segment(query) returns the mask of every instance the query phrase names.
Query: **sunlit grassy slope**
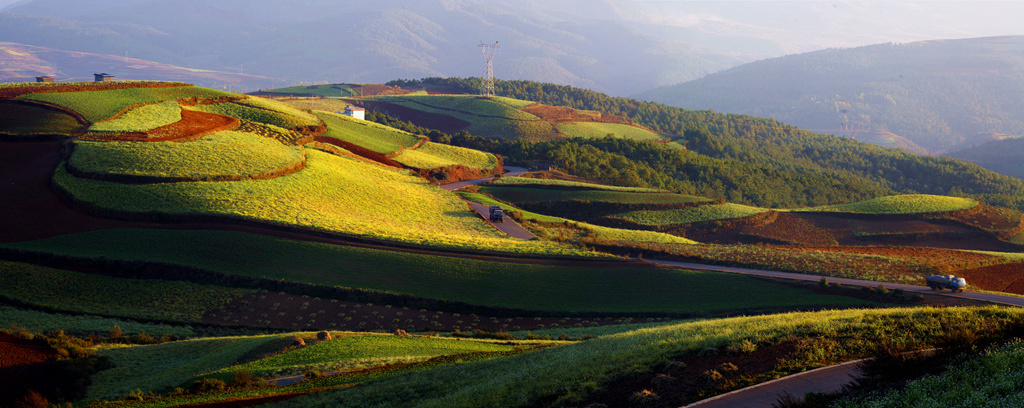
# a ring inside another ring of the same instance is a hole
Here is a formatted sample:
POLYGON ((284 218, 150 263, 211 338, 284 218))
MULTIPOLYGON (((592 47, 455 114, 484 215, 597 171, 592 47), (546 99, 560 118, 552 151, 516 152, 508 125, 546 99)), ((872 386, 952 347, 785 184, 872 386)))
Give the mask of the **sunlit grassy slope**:
POLYGON ((395 170, 373 165, 354 159, 336 156, 314 150, 307 150, 307 167, 299 172, 267 180, 121 185, 76 178, 59 171, 55 177, 56 182, 78 199, 107 209, 134 212, 156 211, 177 214, 211 214, 266 221, 379 239, 442 247, 540 253, 582 254, 579 250, 555 243, 517 240, 507 237, 477 218, 457 195, 436 188, 423 179, 403 170, 395 170))

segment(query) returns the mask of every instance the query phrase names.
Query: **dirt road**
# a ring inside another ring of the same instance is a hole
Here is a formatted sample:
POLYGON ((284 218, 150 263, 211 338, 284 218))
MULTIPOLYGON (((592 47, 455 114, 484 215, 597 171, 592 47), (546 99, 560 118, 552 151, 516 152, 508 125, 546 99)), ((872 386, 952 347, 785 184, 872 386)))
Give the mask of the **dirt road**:
MULTIPOLYGON (((449 191, 453 191, 463 187, 483 183, 491 180, 494 178, 492 177, 473 180, 469 180, 448 184, 442 185, 441 188, 449 191)), ((521 175, 527 171, 527 169, 519 167, 503 167, 507 172, 502 174, 503 177, 512 177, 521 175)))
POLYGON ((851 383, 855 376, 859 375, 858 363, 863 360, 858 360, 832 366, 815 369, 744 388, 693 403, 682 408, 770 408, 778 401, 779 397, 787 393, 800 399, 809 392, 828 393, 840 391, 844 385, 851 383))

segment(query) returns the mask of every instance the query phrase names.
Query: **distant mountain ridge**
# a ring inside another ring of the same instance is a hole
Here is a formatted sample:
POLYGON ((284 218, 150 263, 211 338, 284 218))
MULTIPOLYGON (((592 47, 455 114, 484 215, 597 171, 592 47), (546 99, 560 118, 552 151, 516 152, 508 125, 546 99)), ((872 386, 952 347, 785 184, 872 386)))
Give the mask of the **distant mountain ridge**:
POLYGON ((228 72, 193 69, 120 56, 64 51, 9 42, 0 42, 0 60, 5 68, 0 71, 0 82, 30 82, 37 76, 51 76, 58 82, 81 81, 92 81, 94 72, 117 73, 116 79, 178 81, 214 88, 244 90, 242 84, 247 84, 253 87, 273 87, 274 79, 262 76, 228 72))
MULTIPOLYGON (((766 117, 818 132, 850 136, 864 141, 897 147, 896 138, 889 143, 872 140, 870 135, 883 131, 898 135, 934 155, 998 139, 1024 136, 1024 75, 1024 35, 972 39, 927 41, 904 44, 884 44, 847 49, 831 49, 753 62, 695 80, 642 93, 636 97, 690 109, 704 109, 766 117)), ((918 151, 912 144, 907 150, 918 151)))
POLYGON ((678 83, 764 56, 716 51, 682 41, 685 32, 643 32, 638 25, 615 17, 624 4, 617 0, 551 4, 535 1, 510 3, 487 0, 463 0, 344 2, 310 0, 298 5, 267 0, 223 0, 216 2, 193 0, 113 0, 104 2, 73 0, 36 0, 8 6, 0 16, 0 38, 7 41, 65 50, 128 56, 170 64, 224 71, 243 71, 293 82, 337 81, 377 83, 397 78, 416 78, 430 76, 482 76, 484 63, 477 45, 482 41, 501 45, 493 69, 499 78, 519 78, 591 88, 615 94, 630 94, 662 85, 678 83))

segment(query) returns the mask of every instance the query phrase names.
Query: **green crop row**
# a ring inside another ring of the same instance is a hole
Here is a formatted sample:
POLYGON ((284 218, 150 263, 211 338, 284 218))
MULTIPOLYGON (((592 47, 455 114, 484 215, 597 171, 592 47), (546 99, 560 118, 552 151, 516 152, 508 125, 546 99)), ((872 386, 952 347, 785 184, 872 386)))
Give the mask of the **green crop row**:
POLYGON ((554 134, 554 129, 549 123, 519 109, 499 98, 489 99, 473 96, 428 95, 418 96, 405 95, 377 97, 373 99, 420 111, 451 116, 471 124, 466 130, 474 135, 485 137, 517 137, 538 135, 548 138, 554 134))
POLYGON ((516 184, 508 184, 510 188, 503 185, 483 186, 482 191, 504 201, 524 203, 579 201, 631 204, 686 204, 708 202, 713 202, 709 198, 670 193, 634 192, 582 188, 577 190, 537 188, 528 184, 518 188, 516 184))
POLYGON ((842 204, 797 209, 791 211, 808 212, 836 212, 866 214, 914 214, 955 211, 973 208, 980 203, 976 200, 968 198, 916 194, 881 197, 864 201, 842 204))
POLYGON ((716 205, 703 205, 689 208, 653 211, 642 210, 612 215, 611 218, 619 218, 643 225, 656 226, 683 224, 729 219, 741 218, 758 214, 769 211, 767 209, 731 203, 725 203, 716 205))
POLYGON ((301 171, 267 180, 257 180, 121 185, 71 177, 58 171, 54 181, 76 199, 107 210, 149 213, 159 212, 219 215, 278 223, 384 240, 432 246, 518 253, 587 255, 585 251, 556 243, 518 240, 505 236, 477 218, 457 196, 432 186, 425 180, 410 173, 368 164, 356 159, 310 150, 307 154, 307 167, 301 171), (129 201, 140 196, 144 203, 129 201))
POLYGON ((96 177, 115 177, 119 176, 203 180, 232 179, 260 176, 301 165, 305 157, 302 146, 286 146, 277 141, 252 134, 232 131, 222 131, 191 142, 110 142, 78 141, 69 163, 73 170, 96 177))
POLYGON ((279 375, 298 375, 308 370, 335 371, 349 370, 377 366, 389 365, 399 362, 421 361, 433 357, 474 352, 494 352, 515 350, 513 346, 473 341, 462 341, 452 338, 412 337, 403 337, 391 335, 359 335, 355 336, 342 336, 330 341, 322 341, 307 347, 244 364, 237 365, 213 372, 211 376, 230 377, 228 374, 240 371, 249 371, 258 376, 279 375))
POLYGON ((597 138, 604 137, 611 134, 623 138, 633 140, 641 140, 656 141, 665 139, 663 136, 645 129, 629 125, 610 123, 588 122, 560 122, 555 125, 561 133, 572 138, 597 138))
POLYGON ((0 103, 0 134, 20 136, 43 135, 53 135, 70 136, 82 131, 83 125, 70 115, 49 109, 13 103, 0 103))
POLYGON ((622 267, 607 266, 595 268, 515 263, 399 252, 299 241, 237 232, 115 229, 62 236, 16 244, 4 244, 5 247, 75 256, 173 263, 231 274, 331 286, 369 289, 487 306, 555 311, 670 312, 695 313, 763 306, 776 307, 840 305, 862 304, 859 300, 816 293, 733 274, 703 273, 629 265, 622 267))
POLYGON ((628 378, 661 367, 679 357, 711 351, 723 355, 745 343, 763 347, 798 338, 807 340, 765 373, 733 382, 731 387, 714 388, 717 393, 805 370, 865 356, 880 342, 886 341, 908 350, 931 347, 947 338, 947 327, 957 327, 969 332, 980 331, 998 334, 1008 326, 1018 327, 1024 320, 1024 312, 1016 309, 991 308, 973 309, 964 308, 948 309, 915 308, 911 309, 852 310, 797 313, 709 320, 645 329, 610 335, 579 343, 500 359, 435 369, 366 382, 356 387, 316 394, 288 401, 288 407, 408 407, 476 407, 483 406, 526 407, 540 404, 573 406, 614 379, 628 378))
POLYGON ((4 261, 0 263, 0 292, 6 297, 28 304, 72 312, 111 315, 123 317, 195 322, 199 320, 206 311, 220 309, 247 292, 243 290, 212 287, 180 282, 129 279, 67 271, 27 264, 4 261))
POLYGON ((347 116, 324 112, 318 112, 317 116, 327 124, 328 130, 323 136, 340 140, 344 142, 351 143, 378 153, 385 154, 396 152, 403 148, 410 148, 421 140, 415 135, 369 121, 361 121, 347 116))
POLYGON ((429 95, 427 96, 391 96, 375 98, 388 102, 409 105, 418 105, 444 111, 463 113, 478 116, 482 116, 504 118, 512 120, 525 120, 529 121, 538 120, 540 118, 518 109, 531 103, 502 97, 490 99, 471 95, 429 95))
POLYGON ((395 161, 414 168, 423 169, 432 169, 456 165, 462 165, 472 168, 487 170, 494 169, 498 163, 497 158, 492 154, 470 149, 431 142, 427 142, 416 149, 404 150, 401 155, 394 157, 395 161))
POLYGON ((0 305, 0 322, 7 326, 0 329, 9 329, 13 327, 39 332, 51 332, 61 330, 73 335, 107 335, 113 327, 117 326, 124 335, 133 335, 143 333, 158 337, 165 335, 185 337, 190 337, 196 335, 190 327, 140 323, 128 320, 91 316, 72 315, 21 309, 15 307, 0 305))
POLYGON ((100 121, 93 124, 89 130, 93 132, 143 132, 181 121, 181 106, 175 102, 160 102, 141 106, 130 110, 115 118, 100 121))
POLYGON ((237 96, 237 94, 200 87, 183 87, 151 88, 134 88, 96 91, 30 94, 24 95, 18 98, 46 102, 67 108, 81 115, 91 124, 111 117, 128 107, 140 104, 181 99, 195 97, 214 97, 237 96))
POLYGON ((490 184, 497 186, 518 186, 539 188, 543 188, 547 186, 564 188, 565 187, 576 189, 590 189, 627 192, 648 193, 666 193, 666 190, 637 187, 623 187, 561 180, 549 179, 542 179, 523 177, 501 177, 491 181, 490 184))
POLYGON ((357 96, 358 94, 355 90, 356 86, 349 84, 331 84, 327 85, 296 86, 266 90, 261 90, 264 92, 285 95, 318 95, 326 97, 334 97, 357 96))

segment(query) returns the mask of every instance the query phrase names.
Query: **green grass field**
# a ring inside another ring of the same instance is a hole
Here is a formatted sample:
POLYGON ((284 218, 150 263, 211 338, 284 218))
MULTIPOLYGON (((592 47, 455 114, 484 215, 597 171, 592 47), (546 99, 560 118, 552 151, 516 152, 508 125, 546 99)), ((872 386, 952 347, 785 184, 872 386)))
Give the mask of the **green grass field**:
POLYGON ((104 142, 76 141, 76 149, 69 162, 70 166, 81 172, 92 175, 124 176, 200 180, 233 179, 251 177, 272 173, 290 167, 301 165, 305 157, 302 146, 286 146, 275 140, 248 133, 222 131, 191 142, 104 142))
POLYGON ((599 190, 585 188, 577 190, 536 188, 531 186, 523 187, 485 186, 480 190, 501 200, 516 203, 529 203, 575 201, 629 204, 685 204, 709 202, 714 200, 701 197, 670 193, 643 193, 623 191, 599 190))
POLYGON ((95 123, 88 129, 92 132, 143 132, 181 121, 181 106, 175 102, 160 102, 141 106, 130 110, 116 118, 104 120, 95 123))
POLYGON ((600 138, 611 134, 617 137, 633 140, 652 141, 656 141, 666 139, 658 134, 642 128, 622 124, 591 122, 560 122, 555 125, 561 133, 570 138, 600 138))
POLYGON ((837 296, 819 295, 814 292, 760 281, 754 278, 731 274, 705 273, 645 267, 595 268, 523 264, 376 250, 291 240, 236 232, 116 229, 63 236, 3 246, 78 256, 174 263, 232 274, 325 285, 369 289, 490 306, 561 311, 639 312, 644 311, 697 313, 753 307, 772 307, 846 305, 863 304, 861 300, 837 296))
POLYGON ((358 120, 348 116, 325 112, 317 112, 317 116, 327 124, 329 130, 323 136, 332 138, 351 143, 378 153, 385 154, 395 152, 403 148, 410 148, 420 140, 417 136, 392 128, 372 122, 358 120))
POLYGON ((61 270, 14 262, 0 262, 0 294, 30 304, 71 312, 110 315, 128 318, 139 318, 197 322, 207 310, 218 310, 249 291, 160 280, 142 280, 118 278, 61 270))
POLYGON ((0 102, 0 134, 16 136, 48 135, 71 136, 82 130, 83 126, 72 116, 49 109, 13 103, 6 103, 0 102))
POLYGON ((651 328, 610 335, 579 343, 506 358, 437 369, 367 382, 357 387, 306 396, 275 406, 306 407, 338 406, 343 407, 400 407, 413 406, 476 407, 483 406, 528 407, 540 404, 574 406, 588 395, 616 379, 628 378, 662 366, 673 359, 711 349, 722 355, 746 341, 759 348, 793 339, 809 339, 772 369, 756 378, 744 379, 719 389, 717 393, 789 374, 866 356, 876 342, 888 341, 905 350, 925 349, 941 342, 949 333, 942 328, 951 325, 970 331, 1001 327, 1009 323, 1020 324, 1024 316, 1019 309, 915 308, 909 309, 853 310, 797 313, 709 320, 651 328))
POLYGON ((96 91, 56 93, 45 93, 24 95, 18 98, 52 103, 69 109, 81 115, 91 124, 113 116, 122 110, 134 105, 194 97, 208 97, 239 96, 237 94, 206 88, 192 86, 188 87, 150 88, 136 88, 96 91))
POLYGON ((149 324, 113 318, 53 313, 22 309, 10 306, 0 305, 0 321, 5 325, 4 329, 9 329, 13 327, 39 332, 51 332, 62 330, 69 334, 81 336, 96 335, 106 336, 115 325, 127 336, 144 333, 157 337, 165 335, 185 337, 190 337, 196 335, 190 326, 174 326, 162 324, 149 324))
POLYGON ((233 102, 241 105, 258 108, 291 116, 298 118, 308 125, 316 125, 320 123, 317 116, 312 113, 298 109, 290 105, 276 100, 253 96, 233 102))
POLYGON ((289 87, 263 90, 262 92, 272 93, 282 95, 318 95, 326 97, 337 97, 358 96, 356 89, 360 85, 356 84, 330 84, 326 85, 296 86, 289 87))
POLYGON ((239 103, 244 101, 237 102, 227 102, 214 104, 191 106, 186 109, 230 116, 243 120, 276 126, 285 129, 290 129, 301 126, 308 126, 320 124, 317 120, 312 120, 305 117, 296 116, 292 114, 239 103))
POLYGON ((514 137, 540 140, 555 138, 557 134, 551 124, 529 113, 519 110, 519 107, 527 105, 531 102, 502 98, 488 99, 470 95, 404 95, 374 97, 374 99, 425 112, 448 115, 472 123, 466 130, 473 135, 485 137, 514 137))
POLYGON ((731 203, 703 205, 688 208, 654 211, 635 211, 613 215, 609 218, 618 218, 644 225, 653 226, 661 226, 740 218, 767 212, 768 209, 731 203))
POLYGON ((429 246, 521 253, 585 255, 589 252, 558 243, 517 240, 506 236, 478 219, 457 195, 438 189, 422 178, 403 170, 395 170, 369 164, 352 158, 336 156, 315 150, 308 150, 306 168, 301 171, 267 180, 256 180, 123 185, 76 178, 58 172, 55 181, 79 200, 108 209, 145 213, 160 212, 176 214, 213 214, 299 226, 377 239, 429 246))
POLYGON ((244 364, 231 366, 211 373, 214 377, 229 378, 233 372, 247 371, 259 376, 281 376, 300 375, 308 370, 339 371, 423 361, 430 358, 445 355, 454 355, 475 352, 498 352, 515 350, 515 346, 496 344, 490 342, 459 340, 452 338, 418 337, 402 337, 391 335, 362 335, 342 335, 330 341, 323 341, 307 347, 244 364))
POLYGON ((106 345, 96 350, 96 354, 109 357, 116 367, 101 371, 92 376, 93 384, 89 387, 86 400, 101 399, 113 399, 135 390, 156 390, 168 387, 187 386, 189 381, 197 376, 233 365, 240 359, 263 347, 296 337, 295 333, 259 336, 194 339, 153 345, 133 346, 106 345))
POLYGON ((428 142, 413 150, 406 150, 394 158, 395 161, 414 168, 423 169, 432 169, 456 165, 463 165, 468 167, 486 170, 494 169, 498 163, 497 158, 492 154, 470 149, 431 142, 428 142))
POLYGON ((972 208, 980 204, 977 200, 966 198, 916 194, 882 197, 858 202, 798 209, 790 211, 807 212, 836 212, 866 214, 916 214, 962 210, 972 208))
POLYGON ((543 179, 523 177, 502 177, 493 180, 487 184, 498 186, 516 186, 542 188, 547 187, 578 189, 594 189, 612 191, 647 193, 667 193, 667 191, 656 189, 637 187, 625 187, 606 185, 551 179, 543 179))

